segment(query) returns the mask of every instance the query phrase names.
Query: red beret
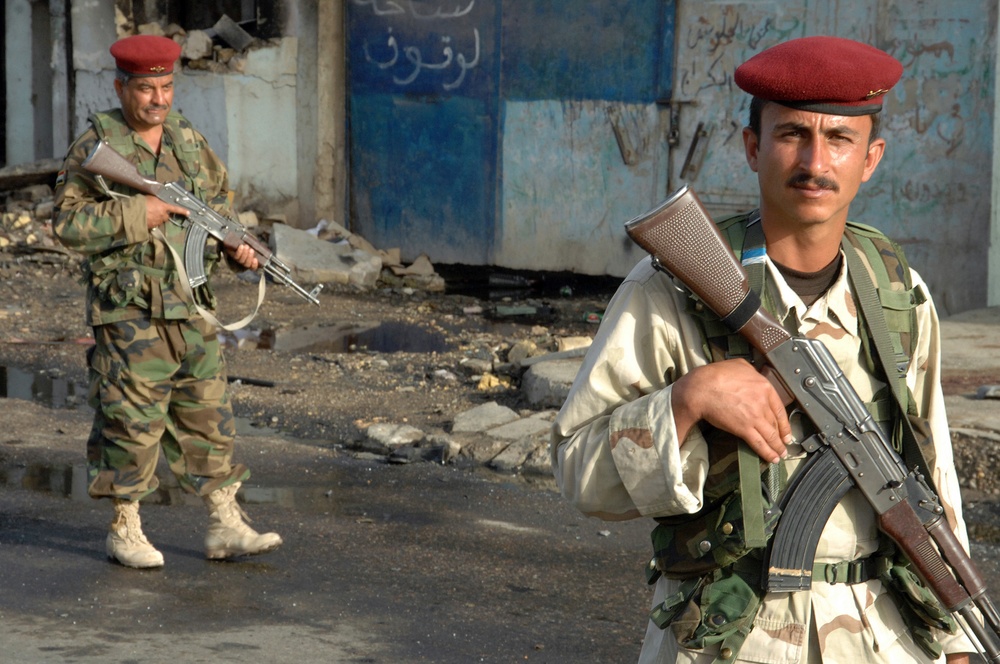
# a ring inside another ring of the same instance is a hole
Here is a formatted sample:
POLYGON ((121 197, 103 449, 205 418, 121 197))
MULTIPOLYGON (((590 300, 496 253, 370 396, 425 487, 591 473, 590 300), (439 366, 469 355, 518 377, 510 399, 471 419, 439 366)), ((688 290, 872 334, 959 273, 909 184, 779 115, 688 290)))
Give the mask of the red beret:
POLYGON ((865 115, 881 110, 883 97, 901 78, 903 69, 899 61, 884 51, 860 42, 831 36, 814 36, 791 40, 772 47, 752 57, 735 70, 734 80, 741 89, 759 98, 792 107, 815 112, 849 116, 865 115))
POLYGON ((167 75, 173 72, 175 62, 179 58, 181 51, 180 45, 168 38, 159 36, 147 35, 135 35, 117 41, 110 47, 110 51, 115 60, 118 69, 134 76, 149 77, 167 75))

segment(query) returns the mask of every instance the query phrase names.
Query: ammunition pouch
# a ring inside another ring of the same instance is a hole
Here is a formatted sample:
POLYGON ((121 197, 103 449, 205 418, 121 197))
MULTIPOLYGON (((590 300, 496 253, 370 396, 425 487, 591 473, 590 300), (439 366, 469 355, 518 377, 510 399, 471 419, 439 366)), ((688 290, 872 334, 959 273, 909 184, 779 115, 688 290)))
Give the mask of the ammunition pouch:
POLYGON ((938 629, 954 635, 959 627, 951 615, 924 584, 913 570, 910 562, 901 555, 896 555, 879 575, 879 579, 892 597, 916 644, 934 660, 941 656, 942 648, 931 629, 938 629))
MULTIPOLYGON (((654 556, 647 579, 651 584, 661 575, 675 579, 686 579, 697 578, 734 564, 756 548, 747 542, 743 495, 738 489, 730 493, 715 504, 704 509, 693 515, 657 519, 658 524, 651 534, 654 556)), ((764 529, 768 536, 773 532, 781 515, 764 497, 764 529)))
POLYGON ((681 583, 678 592, 666 598, 651 611, 650 618, 661 629, 670 627, 679 645, 689 649, 700 649, 718 644, 720 661, 730 659, 737 653, 751 630, 763 596, 760 579, 761 560, 757 554, 745 556, 732 567, 719 569, 699 578, 687 579, 681 583))

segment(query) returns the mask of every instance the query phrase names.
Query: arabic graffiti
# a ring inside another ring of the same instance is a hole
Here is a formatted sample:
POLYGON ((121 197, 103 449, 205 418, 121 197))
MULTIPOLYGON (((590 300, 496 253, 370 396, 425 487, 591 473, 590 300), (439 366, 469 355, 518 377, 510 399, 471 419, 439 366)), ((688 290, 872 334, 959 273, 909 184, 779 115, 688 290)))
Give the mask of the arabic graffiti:
POLYGON ((766 13, 751 11, 732 5, 720 6, 705 6, 705 11, 697 16, 697 20, 690 22, 680 36, 676 77, 679 96, 685 99, 695 98, 704 91, 710 89, 729 89, 733 88, 732 73, 737 65, 749 55, 759 50, 766 43, 777 42, 795 35, 801 30, 802 20, 791 14, 778 18, 766 13))
POLYGON ((451 18, 457 18, 467 15, 473 8, 476 0, 472 0, 464 7, 457 3, 455 9, 450 12, 443 12, 441 6, 437 7, 433 13, 424 13, 419 10, 417 4, 412 0, 408 0, 409 13, 399 3, 392 0, 387 0, 383 2, 379 0, 352 0, 353 4, 361 6, 371 6, 375 16, 382 16, 404 14, 408 13, 415 18, 420 19, 451 18))
POLYGON ((471 36, 466 21, 456 21, 470 14, 475 6, 475 0, 470 0, 466 3, 452 3, 449 10, 440 5, 428 10, 429 3, 389 0, 352 0, 352 5, 370 8, 374 17, 385 20, 385 40, 363 38, 362 49, 365 60, 379 71, 387 72, 395 85, 405 87, 417 82, 422 73, 438 74, 436 81, 444 91, 453 91, 462 86, 469 71, 479 66, 481 54, 481 39, 478 27, 471 27, 471 36), (468 43, 467 49, 457 49, 453 35, 445 33, 440 27, 454 27, 469 35, 464 43, 468 43))
MULTIPOLYGON (((468 70, 478 66, 480 55, 480 41, 478 29, 473 28, 474 57, 469 61, 463 53, 455 54, 451 46, 451 36, 441 36, 443 61, 435 62, 424 62, 421 50, 414 46, 407 46, 402 49, 405 60, 409 62, 413 69, 402 77, 394 74, 392 81, 398 85, 405 86, 414 82, 423 70, 438 71, 446 70, 454 64, 460 70, 453 80, 441 83, 444 90, 452 90, 461 86, 468 70)), ((390 27, 385 45, 390 54, 387 60, 380 60, 372 56, 367 39, 363 45, 366 61, 374 65, 381 70, 394 68, 399 61, 399 45, 390 27)))

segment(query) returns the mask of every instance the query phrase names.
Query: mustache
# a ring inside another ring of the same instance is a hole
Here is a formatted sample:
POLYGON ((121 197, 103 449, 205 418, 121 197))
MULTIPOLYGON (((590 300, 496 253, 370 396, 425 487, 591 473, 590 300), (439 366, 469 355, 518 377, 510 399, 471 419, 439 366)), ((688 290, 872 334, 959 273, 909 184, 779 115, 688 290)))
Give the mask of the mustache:
POLYGON ((157 104, 152 104, 147 106, 143 109, 149 111, 160 111, 169 109, 167 105, 157 104))
POLYGON ((835 192, 839 192, 839 187, 838 183, 828 178, 821 176, 813 176, 806 173, 800 173, 791 177, 787 182, 787 186, 801 186, 805 185, 830 190, 835 192))

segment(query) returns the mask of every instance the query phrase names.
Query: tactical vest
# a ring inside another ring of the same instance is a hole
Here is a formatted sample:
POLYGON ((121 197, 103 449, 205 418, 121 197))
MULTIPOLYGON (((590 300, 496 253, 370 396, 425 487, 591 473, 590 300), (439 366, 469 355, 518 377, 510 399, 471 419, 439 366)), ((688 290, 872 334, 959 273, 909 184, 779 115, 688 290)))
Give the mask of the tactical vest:
MULTIPOLYGON (((772 506, 788 477, 783 465, 764 464, 747 446, 730 434, 705 426, 702 431, 708 445, 709 467, 704 489, 704 509, 693 515, 662 518, 652 533, 654 555, 646 571, 648 583, 653 583, 662 575, 681 580, 680 590, 651 611, 651 620, 662 628, 670 626, 680 644, 691 649, 720 644, 719 662, 732 661, 751 630, 763 593, 760 576, 766 545, 779 519, 772 506)), ((912 284, 909 268, 901 248, 875 228, 848 221, 842 245, 848 266, 848 277, 859 302, 859 328, 862 358, 869 372, 886 385, 866 405, 909 466, 918 465, 925 470, 934 465, 932 440, 919 438, 905 422, 919 419, 905 378, 916 344, 916 308, 928 299, 921 288, 912 284)), ((941 649, 925 625, 951 630, 955 624, 914 576, 906 561, 894 559, 895 552, 887 548, 879 569, 870 572, 885 580, 919 645, 935 658, 941 649)), ((722 219, 717 225, 746 270, 751 288, 759 295, 765 309, 774 314, 775 305, 765 284, 766 268, 764 237, 758 211, 722 219)), ((704 355, 714 361, 735 358, 753 359, 752 350, 744 338, 730 330, 692 293, 686 309, 702 329, 704 355)))
MULTIPOLYGON (((160 293, 162 289, 175 291, 170 299, 174 304, 166 318, 188 318, 191 314, 182 290, 174 286, 175 270, 171 268, 156 268, 149 265, 148 256, 152 248, 148 242, 137 245, 113 249, 90 257, 85 281, 92 283, 99 299, 109 302, 109 306, 120 308, 133 305, 146 310, 152 302, 164 303, 165 299, 160 293)), ((185 187, 201 200, 207 200, 206 192, 198 175, 201 170, 200 155, 208 147, 204 140, 193 128, 189 121, 177 112, 171 111, 163 124, 164 139, 170 148, 184 177, 185 187)), ((116 151, 134 164, 141 164, 131 131, 120 108, 109 111, 93 113, 88 119, 99 139, 105 141, 116 151)), ((209 284, 205 283, 195 289, 194 295, 200 305, 213 309, 216 303, 209 284)), ((205 252, 206 272, 211 273, 219 259, 218 249, 213 241, 205 252)), ((107 182, 110 188, 121 193, 133 194, 132 190, 125 185, 107 182)), ((140 170, 140 174, 148 178, 155 178, 155 173, 140 170)), ((182 237, 170 241, 183 243, 182 237)))
MULTIPOLYGON (((197 180, 196 176, 199 171, 199 154, 207 146, 184 117, 177 112, 171 111, 162 125, 164 133, 172 144, 175 156, 186 178, 186 186, 201 199, 205 199, 205 191, 197 188, 197 180)), ((132 131, 127 124, 120 108, 110 111, 93 113, 88 119, 100 139, 105 141, 121 155, 134 162, 135 146, 131 137, 132 131)), ((151 177, 155 174, 145 173, 145 177, 151 177)))

